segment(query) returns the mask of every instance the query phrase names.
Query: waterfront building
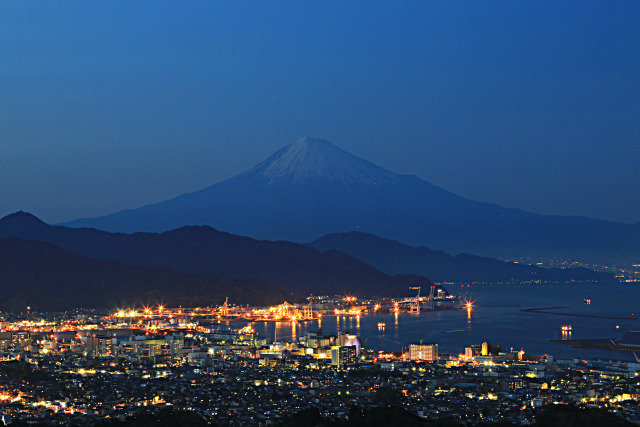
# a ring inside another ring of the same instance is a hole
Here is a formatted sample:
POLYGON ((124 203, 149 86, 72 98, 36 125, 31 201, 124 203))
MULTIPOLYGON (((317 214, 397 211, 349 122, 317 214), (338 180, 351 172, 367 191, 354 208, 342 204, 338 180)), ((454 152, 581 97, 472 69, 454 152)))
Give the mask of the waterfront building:
POLYGON ((474 357, 482 354, 482 345, 478 345, 476 344, 465 348, 465 359, 469 360, 474 358, 474 357))
POLYGON ((438 345, 434 343, 425 343, 421 339, 420 343, 414 343, 410 344, 409 353, 409 359, 413 361, 425 361, 432 362, 438 359, 438 345))

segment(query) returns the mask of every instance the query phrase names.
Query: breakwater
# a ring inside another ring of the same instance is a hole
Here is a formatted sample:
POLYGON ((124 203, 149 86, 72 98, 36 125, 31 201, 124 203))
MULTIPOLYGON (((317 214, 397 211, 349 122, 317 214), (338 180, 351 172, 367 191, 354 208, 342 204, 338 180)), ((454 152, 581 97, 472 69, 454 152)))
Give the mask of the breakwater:
POLYGON ((551 315, 564 316, 578 317, 585 318, 602 319, 617 320, 635 320, 638 318, 634 316, 607 316, 587 314, 573 313, 567 313, 563 312, 551 311, 552 310, 566 309, 569 306, 557 306, 555 307, 531 308, 521 309, 520 312, 526 312, 551 315))

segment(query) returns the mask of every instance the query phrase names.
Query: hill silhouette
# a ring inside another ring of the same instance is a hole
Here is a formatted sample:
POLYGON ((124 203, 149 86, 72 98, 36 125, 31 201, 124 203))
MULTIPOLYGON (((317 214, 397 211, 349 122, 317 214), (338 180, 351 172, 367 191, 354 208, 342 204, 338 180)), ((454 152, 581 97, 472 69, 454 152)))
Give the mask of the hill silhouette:
POLYGON ((266 282, 253 279, 225 279, 179 273, 165 269, 124 265, 114 261, 93 260, 72 254, 48 243, 14 238, 0 238, 0 309, 10 311, 24 311, 27 306, 37 311, 61 311, 79 307, 109 309, 119 307, 148 305, 161 302, 174 306, 216 305, 222 303, 227 295, 233 303, 262 305, 279 303, 290 298, 290 294, 266 282))
POLYGON ((435 251, 425 247, 412 247, 399 242, 359 232, 325 235, 307 245, 322 251, 335 250, 348 254, 369 264, 388 274, 406 273, 419 274, 426 274, 435 282, 526 282, 533 281, 556 282, 585 281, 616 281, 614 274, 595 272, 585 268, 550 269, 498 260, 493 258, 481 257, 468 254, 450 255, 442 251, 435 251))
POLYGON ((374 295, 406 295, 410 286, 428 286, 432 283, 425 277, 414 275, 404 275, 390 276, 361 261, 337 251, 320 252, 312 248, 289 242, 261 241, 218 231, 210 227, 200 226, 185 227, 162 233, 110 233, 93 229, 50 226, 29 213, 19 212, 0 219, 0 237, 17 237, 25 239, 45 241, 77 255, 100 260, 113 260, 129 265, 159 267, 183 273, 227 278, 246 277, 262 280, 299 295, 311 293, 374 295))

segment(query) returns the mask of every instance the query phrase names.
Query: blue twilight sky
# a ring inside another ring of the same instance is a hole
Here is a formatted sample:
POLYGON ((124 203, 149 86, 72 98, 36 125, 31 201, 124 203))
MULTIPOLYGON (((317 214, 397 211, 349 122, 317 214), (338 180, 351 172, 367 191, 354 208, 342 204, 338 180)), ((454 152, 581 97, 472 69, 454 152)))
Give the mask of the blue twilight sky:
POLYGON ((326 138, 346 150, 398 173, 413 174, 465 197, 540 213, 573 214, 629 222, 640 222, 640 1, 625 1, 319 1, 4 1, 0 3, 0 215, 23 209, 51 222, 101 215, 160 201, 213 184, 250 168, 276 150, 303 136, 326 138))

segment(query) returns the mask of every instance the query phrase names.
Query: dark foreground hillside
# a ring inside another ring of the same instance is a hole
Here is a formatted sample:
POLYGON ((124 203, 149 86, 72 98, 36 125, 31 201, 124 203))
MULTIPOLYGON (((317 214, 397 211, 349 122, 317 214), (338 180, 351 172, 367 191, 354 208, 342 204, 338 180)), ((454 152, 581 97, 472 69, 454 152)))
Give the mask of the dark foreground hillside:
MULTIPOLYGON (((295 414, 278 424, 281 427, 311 426, 322 427, 338 426, 353 427, 421 426, 426 427, 455 427, 467 425, 453 413, 445 415, 436 420, 425 420, 400 407, 394 406, 382 406, 366 410, 362 410, 354 406, 349 413, 346 421, 332 421, 322 416, 317 408, 312 407, 301 411, 295 414)), ((626 420, 619 416, 602 409, 586 408, 570 405, 551 405, 544 407, 536 417, 534 427, 632 427, 637 425, 626 420)), ((505 421, 476 423, 476 427, 507 427, 520 425, 505 421)))
MULTIPOLYGON (((425 420, 400 407, 394 406, 387 407, 383 406, 366 410, 362 410, 355 406, 349 412, 347 419, 335 421, 323 417, 318 409, 314 407, 302 410, 274 425, 282 427, 377 427, 399 426, 408 427, 458 427, 468 425, 456 418, 455 414, 446 415, 436 420, 425 420)), ((566 405, 549 405, 539 412, 533 427, 632 427, 637 425, 618 416, 601 409, 588 409, 566 405)), ((95 425, 101 427, 114 427, 118 426, 143 427, 149 426, 166 427, 197 427, 209 425, 224 426, 225 424, 209 424, 194 412, 188 411, 176 411, 166 408, 155 414, 149 412, 141 411, 123 421, 113 420, 105 420, 95 425)), ((476 423, 476 427, 514 427, 520 425, 505 421, 476 423)), ((10 425, 22 426, 33 425, 18 422, 10 425)), ((49 425, 45 422, 37 425, 49 425)))

